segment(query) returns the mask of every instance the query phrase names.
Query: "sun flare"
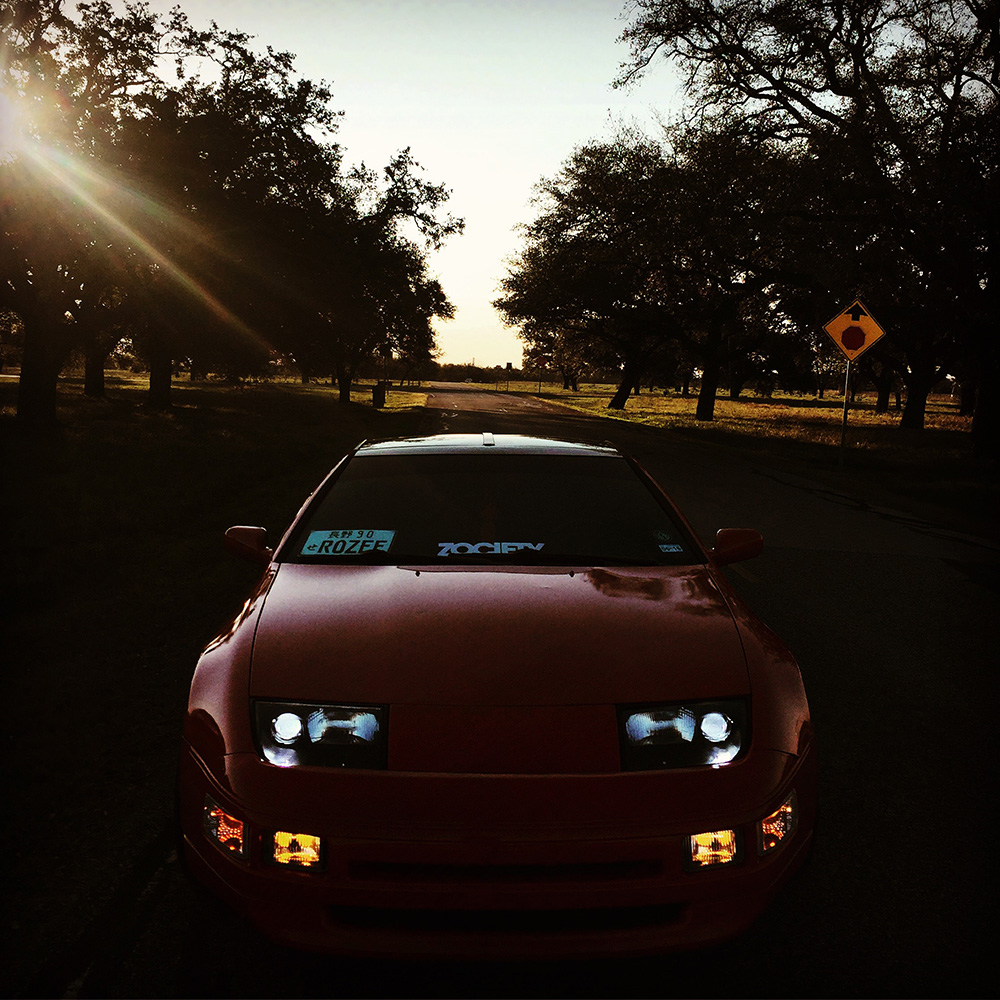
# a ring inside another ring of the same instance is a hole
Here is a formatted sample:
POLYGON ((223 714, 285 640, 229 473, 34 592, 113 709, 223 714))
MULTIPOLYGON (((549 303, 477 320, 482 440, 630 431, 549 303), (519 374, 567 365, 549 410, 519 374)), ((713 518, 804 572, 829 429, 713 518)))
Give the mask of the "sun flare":
POLYGON ((21 117, 15 103, 5 94, 0 93, 0 163, 11 159, 15 156, 20 145, 22 128, 21 117))

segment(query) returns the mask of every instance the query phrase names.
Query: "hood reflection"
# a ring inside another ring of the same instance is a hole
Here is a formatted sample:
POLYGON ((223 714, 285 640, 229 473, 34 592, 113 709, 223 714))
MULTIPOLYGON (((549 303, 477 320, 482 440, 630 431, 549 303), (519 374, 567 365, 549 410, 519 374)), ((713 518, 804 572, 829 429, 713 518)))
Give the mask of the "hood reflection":
POLYGON ((613 598, 630 598, 669 603, 674 610, 683 611, 696 615, 706 616, 718 613, 719 596, 704 572, 664 577, 659 576, 653 577, 617 573, 606 569, 594 568, 583 574, 584 578, 603 594, 613 598))

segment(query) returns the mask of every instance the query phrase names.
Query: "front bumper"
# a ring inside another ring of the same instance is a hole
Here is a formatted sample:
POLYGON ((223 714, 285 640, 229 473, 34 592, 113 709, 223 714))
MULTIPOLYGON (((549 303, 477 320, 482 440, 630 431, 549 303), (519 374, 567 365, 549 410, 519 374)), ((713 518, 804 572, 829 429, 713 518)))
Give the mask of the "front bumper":
POLYGON ((421 958, 541 958, 654 954, 712 944, 741 933, 757 918, 777 890, 808 853, 815 810, 815 770, 812 755, 757 754, 736 772, 546 776, 404 774, 391 772, 331 772, 276 768, 245 754, 226 757, 224 775, 214 776, 191 748, 185 746, 181 764, 181 817, 190 871, 271 937, 295 947, 343 954, 421 958), (275 868, 265 857, 270 830, 317 833, 326 841, 326 863, 322 871, 275 868), (698 871, 685 870, 686 835, 721 828, 737 828, 745 846, 740 862, 698 871), (243 862, 223 853, 202 832, 201 817, 206 795, 246 823, 248 856, 243 862), (794 788, 799 802, 798 830, 774 852, 757 856, 755 822, 775 809, 794 788))

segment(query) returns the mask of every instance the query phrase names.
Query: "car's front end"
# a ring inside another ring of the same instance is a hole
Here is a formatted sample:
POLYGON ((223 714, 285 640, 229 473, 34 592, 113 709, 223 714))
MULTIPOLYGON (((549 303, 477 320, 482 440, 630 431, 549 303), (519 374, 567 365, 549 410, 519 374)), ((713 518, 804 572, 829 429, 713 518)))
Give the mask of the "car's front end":
POLYGON ((690 782, 665 783, 646 775, 623 779, 575 777, 361 775, 337 774, 328 782, 330 794, 344 804, 363 802, 365 817, 345 821, 317 808, 310 775, 263 784, 252 761, 232 761, 230 776, 238 786, 251 782, 253 802, 271 800, 271 810, 241 802, 236 789, 222 790, 203 771, 190 774, 187 783, 215 791, 190 804, 190 825, 201 819, 189 848, 189 862, 208 883, 269 935, 294 946, 320 950, 416 957, 568 957, 654 953, 718 942, 745 930, 760 913, 806 849, 809 837, 788 833, 789 842, 762 856, 757 839, 785 826, 781 810, 807 807, 794 788, 812 780, 800 767, 778 775, 781 792, 749 813, 726 808, 720 816, 676 810, 668 796, 690 792, 690 782), (273 843, 317 837, 316 860, 275 862, 273 843), (690 843, 694 836, 714 861, 698 869, 690 843), (244 855, 237 856, 232 846, 232 827, 240 824, 244 855), (221 819, 228 827, 223 845, 215 840, 221 819), (586 802, 587 809, 567 809, 566 800, 586 802), (636 808, 639 802, 656 803, 660 809, 636 808), (598 820, 594 808, 610 812, 598 820))
MULTIPOLYGON (((181 764, 180 811, 189 868, 265 932, 297 947, 362 955, 540 958, 654 953, 715 943, 749 927, 808 851, 815 811, 815 767, 809 713, 797 666, 782 644, 740 604, 703 552, 655 565, 618 566, 526 559, 494 541, 500 562, 466 551, 423 562, 282 557, 282 546, 237 622, 202 654, 192 685, 181 764)), ((308 523, 285 536, 284 552, 306 553, 318 536, 308 523)), ((508 544, 538 544, 532 535, 507 533, 508 544)), ((372 520, 373 538, 390 534, 372 520)))

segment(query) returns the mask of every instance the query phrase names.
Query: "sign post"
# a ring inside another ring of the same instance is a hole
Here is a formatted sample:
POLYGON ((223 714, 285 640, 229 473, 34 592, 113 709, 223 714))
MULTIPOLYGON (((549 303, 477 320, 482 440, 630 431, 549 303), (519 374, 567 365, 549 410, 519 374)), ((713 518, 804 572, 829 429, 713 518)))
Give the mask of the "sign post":
POLYGON ((824 329, 835 342, 847 359, 847 371, 845 381, 842 432, 839 464, 843 466, 849 405, 849 391, 852 362, 883 336, 885 332, 859 300, 855 299, 852 304, 824 325, 824 329))
POLYGON ((844 393, 844 400, 842 426, 842 431, 840 447, 840 461, 842 465, 844 453, 846 447, 846 433, 848 421, 849 401, 849 393, 851 370, 851 359, 847 359, 844 393))

